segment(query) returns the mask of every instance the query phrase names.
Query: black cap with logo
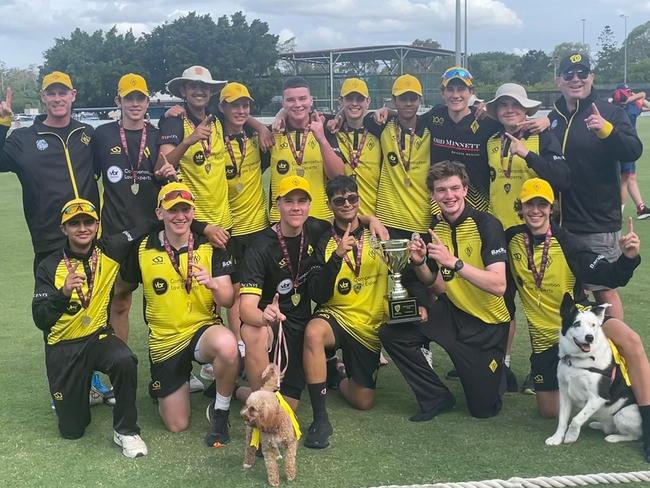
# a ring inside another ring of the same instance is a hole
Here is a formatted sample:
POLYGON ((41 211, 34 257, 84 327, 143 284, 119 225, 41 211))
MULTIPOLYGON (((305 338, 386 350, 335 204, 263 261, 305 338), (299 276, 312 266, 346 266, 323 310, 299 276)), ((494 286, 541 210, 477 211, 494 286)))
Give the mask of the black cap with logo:
POLYGON ((561 59, 559 66, 559 74, 563 74, 571 69, 577 69, 581 68, 591 72, 591 66, 589 57, 585 54, 577 53, 573 53, 561 59))

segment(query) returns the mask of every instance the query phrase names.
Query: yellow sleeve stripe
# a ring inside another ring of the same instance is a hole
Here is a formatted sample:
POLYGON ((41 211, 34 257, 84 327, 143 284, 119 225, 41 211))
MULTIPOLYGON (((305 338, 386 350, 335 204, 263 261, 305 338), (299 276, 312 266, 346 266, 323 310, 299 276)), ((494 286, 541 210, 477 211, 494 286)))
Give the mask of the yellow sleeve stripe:
POLYGON ((262 290, 258 288, 254 287, 244 287, 240 288, 240 295, 243 294, 252 294, 260 296, 262 295, 262 290))

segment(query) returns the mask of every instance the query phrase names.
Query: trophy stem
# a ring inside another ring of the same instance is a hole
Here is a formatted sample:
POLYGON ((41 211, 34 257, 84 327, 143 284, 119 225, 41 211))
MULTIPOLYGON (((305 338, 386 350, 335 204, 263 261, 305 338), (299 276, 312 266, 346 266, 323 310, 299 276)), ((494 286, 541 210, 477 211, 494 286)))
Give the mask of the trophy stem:
POLYGON ((408 292, 403 286, 401 282, 401 272, 397 272, 392 274, 393 288, 390 294, 390 298, 395 300, 404 299, 408 298, 408 292))

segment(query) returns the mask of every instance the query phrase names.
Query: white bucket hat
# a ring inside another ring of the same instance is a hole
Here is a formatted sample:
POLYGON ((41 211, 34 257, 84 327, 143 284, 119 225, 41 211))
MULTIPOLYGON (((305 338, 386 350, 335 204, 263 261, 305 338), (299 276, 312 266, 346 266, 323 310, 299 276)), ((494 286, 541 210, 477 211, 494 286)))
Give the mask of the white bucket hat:
POLYGON ((210 85, 214 88, 213 92, 216 92, 218 87, 225 85, 227 81, 214 80, 209 70, 204 67, 195 65, 184 70, 181 77, 174 78, 166 83, 167 90, 174 96, 181 97, 180 88, 184 82, 191 81, 198 81, 210 85))
POLYGON ((537 112, 541 104, 541 101, 532 100, 527 97, 527 94, 523 86, 513 83, 504 83, 497 90, 494 98, 486 104, 486 110, 489 117, 496 120, 496 103, 499 98, 507 96, 516 100, 525 110, 527 115, 531 116, 537 112))

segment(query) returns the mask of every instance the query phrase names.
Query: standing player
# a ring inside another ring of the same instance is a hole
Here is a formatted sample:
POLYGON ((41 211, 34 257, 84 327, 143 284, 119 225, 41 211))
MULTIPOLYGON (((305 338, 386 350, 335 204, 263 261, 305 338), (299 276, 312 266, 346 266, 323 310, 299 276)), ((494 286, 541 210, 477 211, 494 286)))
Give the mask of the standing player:
POLYGON ((43 260, 37 270, 33 306, 34 323, 44 332, 46 368, 51 393, 59 423, 59 431, 64 438, 76 439, 81 437, 90 421, 89 398, 88 393, 94 368, 107 373, 115 388, 115 405, 113 411, 114 442, 122 447, 124 456, 132 458, 147 455, 147 447, 140 437, 135 403, 137 383, 137 359, 123 341, 113 335, 109 322, 108 308, 114 283, 120 268, 120 262, 125 258, 132 243, 133 235, 142 234, 133 230, 95 241, 99 225, 97 209, 89 200, 73 199, 64 205, 60 214, 61 229, 67 240, 66 245, 43 260))
MULTIPOLYGON (((597 98, 593 90, 594 76, 588 56, 576 53, 562 59, 559 66, 559 77, 555 80, 562 95, 556 102, 553 111, 549 114, 551 129, 562 142, 562 149, 571 173, 571 179, 574 183, 569 191, 563 193, 561 201, 562 225, 593 251, 604 255, 611 263, 620 257, 618 242, 622 222, 619 161, 635 161, 642 155, 642 144, 622 109, 597 98)), ((586 284, 585 288, 592 291, 598 303, 608 303, 612 305, 608 313, 617 318, 623 320, 623 306, 617 290, 586 284)))
POLYGON ((347 375, 339 384, 340 390, 346 400, 357 409, 366 410, 372 408, 381 347, 378 334, 379 326, 385 322, 387 314, 387 268, 378 250, 373 247, 370 232, 360 221, 358 215, 360 204, 359 190, 354 179, 347 176, 338 176, 328 182, 326 189, 330 207, 334 215, 334 226, 320 240, 316 248, 316 267, 310 272, 309 283, 310 296, 319 306, 314 316, 309 322, 305 331, 303 359, 305 374, 313 411, 313 421, 305 438, 305 447, 322 448, 329 446, 329 437, 333 432, 326 410, 327 382, 326 353, 342 348, 347 375))
POLYGON ((465 200, 468 190, 468 176, 462 164, 448 161, 432 165, 426 182, 442 213, 442 219, 434 218, 431 233, 432 241, 427 246, 422 239, 415 239, 411 248, 411 260, 418 278, 426 285, 433 283, 438 274, 442 275, 447 291, 429 308, 429 321, 425 324, 386 326, 379 330, 382 343, 415 393, 421 412, 411 417, 410 421, 426 421, 453 407, 455 399, 426 361, 420 347, 434 341, 444 348, 452 359, 463 387, 470 412, 475 417, 484 418, 494 416, 500 411, 505 387, 503 372, 503 361, 511 316, 503 296, 506 290, 506 259, 505 239, 501 224, 493 215, 473 209, 465 200))
POLYGON ((205 439, 208 446, 220 447, 230 441, 228 424, 229 408, 238 368, 237 342, 232 332, 225 328, 215 310, 215 305, 231 306, 234 297, 231 279, 232 261, 227 251, 214 248, 205 238, 192 232, 190 226, 194 217, 194 196, 185 184, 174 182, 162 187, 158 196, 159 206, 155 211, 165 230, 153 232, 141 241, 136 252, 132 253, 123 270, 123 279, 129 283, 143 282, 145 302, 145 319, 149 328, 149 351, 151 371, 150 394, 158 399, 160 415, 167 429, 173 432, 184 431, 189 425, 190 417, 189 380, 193 361, 203 364, 212 362, 215 378, 218 385, 215 400, 208 406, 207 415, 211 424, 205 439))

